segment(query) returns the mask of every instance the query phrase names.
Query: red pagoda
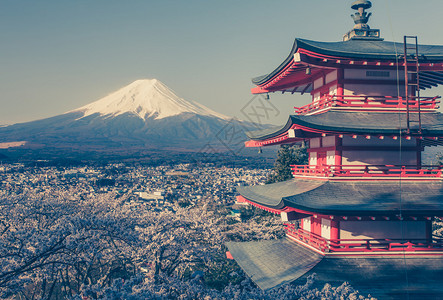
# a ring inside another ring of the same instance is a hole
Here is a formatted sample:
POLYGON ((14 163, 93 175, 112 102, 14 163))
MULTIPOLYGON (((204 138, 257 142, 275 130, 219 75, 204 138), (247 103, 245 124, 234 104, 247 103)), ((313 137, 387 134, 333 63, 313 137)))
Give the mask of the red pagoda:
POLYGON ((416 36, 405 36, 403 44, 382 40, 379 30, 370 28, 367 24, 370 14, 365 11, 371 7, 371 1, 361 0, 353 2, 355 27, 338 42, 319 42, 297 38, 289 55, 272 73, 253 79, 252 94, 289 93, 311 94, 312 102, 296 109, 285 125, 273 129, 248 133, 247 147, 261 147, 305 142, 308 146, 309 165, 292 165, 293 180, 261 186, 240 187, 237 200, 279 215, 285 223, 287 238, 283 240, 246 243, 227 243, 231 255, 262 289, 269 289, 291 281, 303 283, 309 274, 316 273, 323 283, 348 281, 356 288, 380 297, 431 299, 443 298, 443 241, 432 235, 432 223, 435 217, 443 215, 443 181, 442 166, 422 166, 422 153, 425 147, 443 144, 443 114, 437 112, 440 97, 422 97, 419 92, 443 84, 443 46, 418 45, 416 36))

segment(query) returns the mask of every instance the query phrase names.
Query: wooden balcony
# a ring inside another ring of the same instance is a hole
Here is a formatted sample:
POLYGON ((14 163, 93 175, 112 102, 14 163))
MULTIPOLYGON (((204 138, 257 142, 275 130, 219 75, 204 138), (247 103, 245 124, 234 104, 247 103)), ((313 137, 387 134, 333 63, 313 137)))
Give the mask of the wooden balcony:
POLYGON ((431 240, 421 239, 378 239, 327 239, 321 236, 299 228, 295 228, 295 224, 285 224, 286 226, 285 230, 288 236, 298 240, 325 253, 362 252, 396 252, 400 251, 405 252, 416 252, 443 251, 443 240, 435 238, 431 240))
POLYGON ((412 178, 425 179, 441 179, 443 174, 443 166, 408 166, 386 165, 320 165, 322 166, 314 165, 291 165, 292 171, 294 177, 346 178, 362 178, 366 179, 395 178, 407 178, 414 179, 412 178))
MULTIPOLYGON (((335 95, 325 95, 319 100, 301 107, 294 107, 296 114, 303 115, 330 108, 367 111, 403 110, 406 111, 407 107, 406 99, 401 97, 381 96, 365 96, 345 95, 341 96, 335 95)), ((409 109, 415 111, 419 109, 424 112, 429 111, 434 111, 439 108, 438 103, 439 105, 441 96, 437 96, 433 97, 409 97, 409 109)))
POLYGON ((297 229, 296 230, 294 224, 285 224, 286 226, 285 230, 286 230, 287 235, 303 242, 323 252, 326 252, 329 248, 328 244, 328 240, 318 235, 304 230, 299 228, 297 229))

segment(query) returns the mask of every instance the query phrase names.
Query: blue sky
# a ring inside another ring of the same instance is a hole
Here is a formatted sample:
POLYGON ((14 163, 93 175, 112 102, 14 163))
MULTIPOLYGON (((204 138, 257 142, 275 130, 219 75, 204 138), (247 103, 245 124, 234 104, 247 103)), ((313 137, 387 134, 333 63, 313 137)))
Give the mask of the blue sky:
MULTIPOLYGON (((353 27, 351 1, 312 0, 308 1, 292 0, 269 1, 259 0, 181 0, 143 0, 78 0, 74 1, 62 0, 0 0, 0 124, 29 121, 59 114, 92 102, 137 79, 157 77, 183 98, 196 101, 227 115, 241 117, 240 109, 251 99, 251 78, 272 71, 288 55, 295 37, 326 41, 337 41, 353 27)), ((443 44, 443 0, 414 1, 410 0, 373 0, 371 27, 380 29, 385 40, 401 40, 404 34, 419 36, 419 42, 425 44, 443 44)), ((271 99, 281 112, 280 116, 271 122, 283 123, 294 107, 309 101, 309 96, 271 95, 271 99)), ((443 94, 443 89, 431 90, 430 94, 443 94)))

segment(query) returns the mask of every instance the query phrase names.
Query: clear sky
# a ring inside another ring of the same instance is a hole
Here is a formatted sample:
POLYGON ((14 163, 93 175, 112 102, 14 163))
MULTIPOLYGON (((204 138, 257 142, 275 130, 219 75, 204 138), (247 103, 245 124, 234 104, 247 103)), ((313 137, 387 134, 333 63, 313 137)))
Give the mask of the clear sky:
MULTIPOLYGON (((250 99, 251 78, 273 71, 288 55, 295 37, 324 41, 338 41, 354 25, 350 15, 355 12, 350 8, 352 0, 222 0, 74 0, 0 0, 0 124, 28 121, 53 116, 79 107, 96 100, 137 79, 157 77, 183 98, 196 101, 226 115, 241 117, 240 110, 250 99)), ((414 1, 410 0, 373 0, 372 17, 368 25, 379 29, 386 40, 402 40, 403 35, 418 35, 421 44, 443 44, 443 0, 414 1)), ((271 95, 271 99, 282 113, 273 123, 284 122, 295 106, 306 103, 310 96, 271 95)), ((431 94, 443 94, 443 89, 432 89, 431 94)))

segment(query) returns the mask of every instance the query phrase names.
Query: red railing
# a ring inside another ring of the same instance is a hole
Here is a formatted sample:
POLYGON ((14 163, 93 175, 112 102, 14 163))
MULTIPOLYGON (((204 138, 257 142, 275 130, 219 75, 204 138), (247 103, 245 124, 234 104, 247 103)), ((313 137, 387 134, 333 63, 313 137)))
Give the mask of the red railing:
MULTIPOLYGON (((406 99, 401 97, 381 96, 365 96, 345 95, 341 96, 335 95, 325 95, 317 101, 315 101, 307 105, 300 107, 294 107, 296 114, 303 114, 322 109, 333 107, 348 108, 377 109, 406 109, 406 99)), ((440 103, 440 96, 430 97, 411 97, 409 99, 409 105, 410 109, 417 110, 419 105, 422 110, 435 110, 439 108, 438 104, 440 103)))
POLYGON ((287 226, 285 229, 287 232, 287 234, 323 252, 325 252, 328 248, 328 241, 324 238, 318 235, 304 230, 299 228, 300 229, 295 229, 295 225, 293 224, 284 224, 287 226))
POLYGON ((329 240, 329 247, 330 252, 364 252, 387 251, 406 251, 410 252, 417 251, 428 251, 443 250, 443 240, 437 240, 415 239, 408 240, 404 239, 337 239, 335 240, 329 240))
POLYGON ((420 251, 430 251, 443 250, 443 239, 437 239, 430 240, 422 239, 410 239, 412 240, 401 239, 327 239, 318 235, 299 228, 296 229, 294 224, 285 224, 286 228, 285 229, 288 235, 301 241, 323 252, 366 252, 389 251, 393 252, 398 251, 405 251, 409 252, 420 251))
POLYGON ((320 166, 314 165, 293 165, 291 166, 294 176, 304 176, 327 177, 414 177, 437 178, 441 178, 443 174, 443 166, 423 166, 419 167, 415 166, 378 165, 324 165, 320 166))

